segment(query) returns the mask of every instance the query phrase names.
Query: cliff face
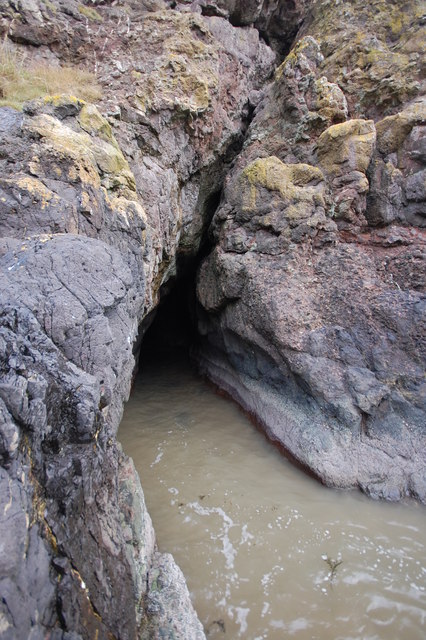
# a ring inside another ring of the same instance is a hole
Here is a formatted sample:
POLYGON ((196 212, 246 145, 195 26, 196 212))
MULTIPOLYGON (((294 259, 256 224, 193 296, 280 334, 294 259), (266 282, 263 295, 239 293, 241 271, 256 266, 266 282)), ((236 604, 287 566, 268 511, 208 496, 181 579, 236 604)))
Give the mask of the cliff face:
POLYGON ((260 421, 268 433, 330 486, 359 486, 372 496, 397 499, 409 493, 425 501, 425 484, 424 291, 425 190, 424 151, 425 102, 422 93, 420 21, 417 3, 405 4, 376 2, 363 7, 350 3, 314 2, 293 49, 280 66, 257 107, 242 150, 226 179, 224 196, 212 224, 216 247, 200 269, 197 294, 206 314, 201 316, 201 330, 207 338, 200 357, 208 374, 233 395, 260 421))
POLYGON ((152 527, 134 467, 123 455, 115 437, 129 390, 134 363, 132 351, 140 323, 157 304, 161 286, 176 274, 176 264, 195 255, 211 212, 210 198, 220 187, 229 161, 241 144, 249 109, 249 96, 272 71, 274 55, 252 27, 238 30, 222 18, 171 10, 166 3, 86 3, 2 2, 2 29, 17 52, 24 51, 40 66, 68 65, 75 61, 95 71, 104 88, 97 108, 73 96, 46 96, 26 104, 22 113, 6 106, 0 109, 2 142, 1 167, 1 381, 0 388, 1 430, 2 562, 1 573, 1 638, 60 638, 205 637, 192 608, 184 580, 170 556, 157 554, 152 527))
POLYGON ((103 91, 95 107, 76 96, 50 95, 25 103, 22 113, 7 106, 0 108, 1 155, 0 202, 1 247, 0 328, 0 481, 2 557, 0 561, 0 638, 202 638, 204 634, 189 601, 183 578, 169 556, 156 553, 153 530, 132 462, 125 458, 115 437, 130 386, 138 327, 156 306, 161 292, 197 253, 208 231, 214 247, 198 272, 199 327, 203 340, 197 357, 203 370, 258 418, 269 434, 330 485, 361 487, 372 495, 396 499, 409 493, 425 501, 424 316, 424 119, 420 3, 355 3, 264 0, 73 2, 32 0, 0 1, 0 29, 12 48, 47 66, 78 64, 95 72, 103 91))

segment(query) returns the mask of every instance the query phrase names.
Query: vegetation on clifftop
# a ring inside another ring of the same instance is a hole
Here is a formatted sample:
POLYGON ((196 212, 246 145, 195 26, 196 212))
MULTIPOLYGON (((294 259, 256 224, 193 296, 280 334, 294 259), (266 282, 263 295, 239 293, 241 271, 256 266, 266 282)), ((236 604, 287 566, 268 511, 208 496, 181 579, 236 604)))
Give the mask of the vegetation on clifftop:
POLYGON ((3 42, 0 47, 0 106, 9 106, 20 110, 24 102, 49 94, 53 95, 62 93, 73 94, 84 100, 95 101, 101 97, 101 90, 93 74, 75 67, 57 67, 42 63, 30 64, 25 55, 11 49, 7 43, 3 42))

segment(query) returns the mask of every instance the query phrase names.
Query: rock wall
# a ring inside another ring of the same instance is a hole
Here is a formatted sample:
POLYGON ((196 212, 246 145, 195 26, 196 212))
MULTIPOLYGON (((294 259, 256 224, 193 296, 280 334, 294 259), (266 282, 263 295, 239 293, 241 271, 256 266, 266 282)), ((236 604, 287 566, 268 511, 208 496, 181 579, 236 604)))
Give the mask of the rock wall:
POLYGON ((178 265, 196 254, 211 213, 211 197, 220 189, 228 164, 242 143, 250 108, 250 97, 272 72, 275 55, 261 40, 255 28, 236 29, 221 17, 205 18, 191 11, 174 11, 165 2, 82 3, 29 1, 0 3, 1 29, 11 45, 45 65, 77 63, 96 72, 104 91, 97 108, 74 96, 46 96, 26 104, 22 113, 7 107, 0 108, 0 126, 2 141, 0 192, 1 214, 1 329, 0 436, 1 482, 0 638, 204 638, 204 633, 191 604, 184 580, 170 555, 159 555, 137 475, 115 439, 135 363, 132 351, 141 321, 157 306, 162 286, 176 275, 178 265))
POLYGON ((257 107, 242 150, 226 179, 223 199, 211 225, 215 248, 202 265, 198 277, 198 298, 201 305, 200 330, 206 337, 199 355, 204 371, 252 413, 270 435, 326 484, 339 487, 359 487, 372 496, 397 500, 409 494, 426 502, 426 414, 424 378, 425 346, 425 183, 424 156, 426 107, 421 67, 423 25, 419 3, 343 3, 313 2, 294 47, 280 66, 257 107))
POLYGON ((118 1, 0 0, 0 31, 11 47, 46 65, 78 65, 96 72, 103 94, 96 106, 67 95, 43 96, 24 105, 23 111, 0 107, 0 264, 0 498, 2 505, 0 524, 0 638, 204 638, 182 576, 170 556, 157 553, 153 530, 133 464, 123 454, 115 437, 131 382, 138 328, 155 308, 162 293, 196 255, 208 231, 214 248, 198 270, 199 328, 204 340, 198 353, 201 369, 257 417, 269 434, 331 486, 359 486, 372 495, 396 499, 409 493, 425 501, 424 336, 424 173, 422 53, 420 2, 355 3, 272 0, 118 1))

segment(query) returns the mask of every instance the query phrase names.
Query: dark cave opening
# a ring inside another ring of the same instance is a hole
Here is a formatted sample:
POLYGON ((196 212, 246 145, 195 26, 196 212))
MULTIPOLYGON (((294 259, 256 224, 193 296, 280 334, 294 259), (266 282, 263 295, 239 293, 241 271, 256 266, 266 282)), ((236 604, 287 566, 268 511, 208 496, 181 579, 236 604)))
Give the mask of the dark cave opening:
POLYGON ((134 351, 136 363, 134 375, 144 366, 144 362, 160 357, 178 353, 185 358, 189 358, 191 348, 198 344, 196 282, 198 268, 205 257, 209 254, 213 247, 213 243, 209 233, 209 227, 214 215, 220 204, 222 196, 222 187, 207 189, 199 206, 203 212, 203 226, 198 250, 195 254, 189 249, 184 247, 178 250, 176 265, 176 274, 161 286, 159 304, 142 322, 139 328, 139 337, 134 347, 134 351))
POLYGON ((188 357, 191 346, 197 342, 196 298, 195 283, 198 262, 182 276, 167 284, 167 293, 163 293, 158 306, 147 319, 145 325, 142 329, 142 338, 139 359, 139 368, 145 366, 143 362, 175 353, 188 357))

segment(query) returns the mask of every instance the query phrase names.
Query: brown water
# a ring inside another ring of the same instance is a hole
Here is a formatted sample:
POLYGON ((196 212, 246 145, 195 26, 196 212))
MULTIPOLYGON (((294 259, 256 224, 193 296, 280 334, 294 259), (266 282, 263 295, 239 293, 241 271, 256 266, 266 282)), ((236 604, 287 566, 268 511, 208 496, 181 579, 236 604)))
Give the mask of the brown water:
POLYGON ((259 640, 304 639, 349 639, 423 640, 426 636, 426 509, 412 503, 399 505, 373 502, 357 492, 340 492, 327 489, 293 467, 253 426, 232 402, 215 394, 211 387, 195 376, 184 362, 163 361, 144 369, 138 379, 119 431, 119 438, 126 452, 133 457, 141 478, 148 507, 154 523, 160 550, 171 552, 184 572, 195 606, 209 638, 259 640), (342 562, 332 571, 333 562, 342 562))

